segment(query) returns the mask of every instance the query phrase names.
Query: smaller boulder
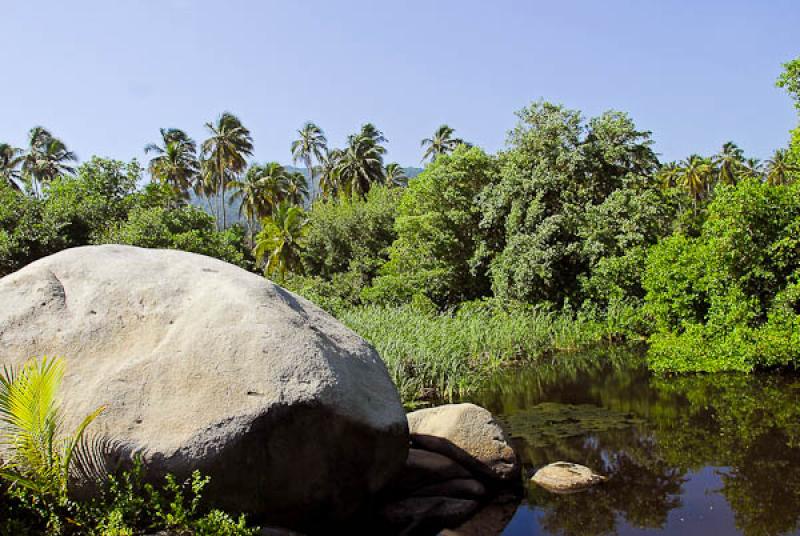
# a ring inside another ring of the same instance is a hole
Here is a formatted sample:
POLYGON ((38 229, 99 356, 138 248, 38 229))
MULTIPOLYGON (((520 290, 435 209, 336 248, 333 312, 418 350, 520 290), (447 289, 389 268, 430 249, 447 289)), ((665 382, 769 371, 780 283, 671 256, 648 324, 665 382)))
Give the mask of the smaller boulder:
POLYGON ((412 493, 413 496, 443 496, 460 498, 481 499, 486 495, 486 488, 481 482, 472 478, 458 478, 422 487, 412 493))
POLYGON ((402 533, 407 534, 437 531, 447 527, 454 527, 468 519, 479 507, 479 503, 473 500, 448 497, 412 497, 389 504, 383 510, 383 517, 392 527, 403 527, 402 533))
POLYGON ((530 480, 547 490, 554 493, 572 493, 582 491, 594 485, 606 480, 606 477, 596 474, 590 469, 584 466, 568 462, 559 461, 548 465, 539 469, 530 480))
POLYGON ((440 532, 438 536, 499 536, 503 533, 513 517, 520 502, 519 496, 506 494, 497 497, 490 503, 479 510, 461 525, 454 529, 446 529, 440 532))
POLYGON ((470 472, 455 461, 443 455, 433 452, 412 448, 410 448, 405 468, 397 477, 391 488, 394 492, 404 494, 426 486, 454 479, 466 479, 471 477, 470 472))
POLYGON ((407 415, 412 444, 421 448, 442 454, 453 459, 486 477, 497 480, 511 480, 519 474, 519 465, 513 449, 506 440, 502 429, 496 422, 489 411, 474 404, 465 403, 447 405, 415 411, 407 415))

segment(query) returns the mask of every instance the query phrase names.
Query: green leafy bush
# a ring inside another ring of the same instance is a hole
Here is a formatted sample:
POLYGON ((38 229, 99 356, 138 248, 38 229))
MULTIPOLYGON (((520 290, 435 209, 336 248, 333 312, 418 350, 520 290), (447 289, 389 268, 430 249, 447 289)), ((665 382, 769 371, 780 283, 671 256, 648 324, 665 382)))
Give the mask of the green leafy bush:
POLYGON ((419 175, 410 182, 400 202, 395 227, 398 236, 389 250, 389 260, 382 269, 372 288, 365 290, 363 296, 367 301, 381 303, 407 303, 415 294, 422 294, 440 306, 452 306, 463 301, 489 295, 490 287, 485 265, 476 254, 482 239, 482 232, 479 226, 481 215, 477 197, 484 187, 496 179, 497 168, 495 159, 478 148, 461 145, 451 155, 441 155, 419 175))
POLYGON ((283 283, 309 298, 329 310, 360 304, 361 300, 361 291, 370 285, 380 268, 388 258, 388 248, 396 237, 394 222, 401 189, 376 185, 364 196, 341 196, 315 202, 307 214, 309 221, 302 258, 303 271, 307 276, 294 276, 283 283))
POLYGON ((650 337, 652 366, 658 370, 694 371, 751 370, 755 367, 796 366, 800 351, 800 185, 773 186, 754 180, 747 180, 734 187, 719 187, 699 237, 694 238, 679 234, 666 239, 650 251, 643 283, 646 290, 646 310, 655 320, 657 332, 650 337))

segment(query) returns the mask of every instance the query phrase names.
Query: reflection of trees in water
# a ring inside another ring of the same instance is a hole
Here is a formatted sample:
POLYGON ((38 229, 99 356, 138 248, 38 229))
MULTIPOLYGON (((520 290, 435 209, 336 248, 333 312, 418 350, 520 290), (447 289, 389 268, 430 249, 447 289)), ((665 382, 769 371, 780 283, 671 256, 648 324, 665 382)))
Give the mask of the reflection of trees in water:
POLYGON ((569 535, 614 533, 619 515, 632 525, 647 528, 662 527, 670 510, 680 505, 679 495, 684 474, 658 458, 657 448, 651 439, 631 428, 626 430, 614 430, 582 438, 563 438, 548 446, 540 446, 528 451, 535 466, 564 458, 586 465, 609 477, 608 481, 583 493, 560 495, 552 494, 532 484, 529 490, 529 501, 545 511, 540 522, 550 533, 569 535))
POLYGON ((800 390, 795 377, 777 376, 729 375, 683 377, 653 380, 654 389, 680 396, 688 401, 688 407, 677 419, 657 420, 653 423, 660 449, 673 464, 712 465, 728 467, 722 477, 723 486, 719 491, 726 499, 734 512, 737 527, 746 535, 777 535, 798 530, 800 518, 800 390))
POLYGON ((720 491, 733 509, 737 527, 748 535, 776 535, 798 530, 800 515, 800 381, 790 376, 725 374, 651 378, 642 366, 641 356, 614 352, 608 360, 605 353, 566 356, 498 379, 479 401, 497 414, 508 415, 504 420, 525 463, 533 468, 562 459, 584 464, 611 477, 608 482, 581 494, 556 496, 532 486, 529 500, 543 511, 541 522, 544 528, 554 534, 613 534, 620 516, 634 526, 656 528, 664 526, 669 511, 680 505, 681 484, 686 473, 707 466, 726 467, 720 491))

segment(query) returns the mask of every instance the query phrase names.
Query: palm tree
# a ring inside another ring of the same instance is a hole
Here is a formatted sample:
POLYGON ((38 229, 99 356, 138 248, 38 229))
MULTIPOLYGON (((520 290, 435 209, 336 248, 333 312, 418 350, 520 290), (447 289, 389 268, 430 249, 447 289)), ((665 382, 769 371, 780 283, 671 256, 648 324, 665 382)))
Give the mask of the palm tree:
POLYGON ((784 149, 778 149, 767 162, 767 166, 766 179, 769 184, 775 186, 788 184, 794 180, 794 175, 800 172, 800 167, 790 161, 788 151, 784 149))
POLYGON ((40 197, 42 192, 42 187, 44 183, 51 181, 60 174, 73 174, 75 169, 66 163, 76 161, 77 157, 74 152, 69 151, 64 143, 41 126, 32 128, 29 134, 29 148, 22 161, 22 169, 25 179, 29 181, 35 196, 40 197))
POLYGON ((682 168, 678 163, 673 161, 662 165, 656 174, 661 184, 662 189, 674 188, 678 185, 682 172, 682 168))
POLYGON ((263 167, 256 165, 252 165, 246 172, 243 179, 231 181, 229 185, 234 191, 231 197, 232 200, 240 200, 239 212, 240 216, 244 216, 248 223, 248 232, 251 249, 254 245, 254 237, 255 221, 267 215, 266 203, 264 197, 264 189, 262 179, 263 167))
POLYGON ((344 151, 337 149, 330 150, 326 149, 320 161, 319 167, 320 177, 319 183, 320 195, 324 198, 328 198, 337 194, 340 190, 339 180, 337 170, 344 151))
POLYGON ((269 162, 262 167, 261 179, 266 210, 266 215, 272 215, 279 204, 286 199, 290 188, 290 182, 289 175, 284 167, 280 164, 276 162, 269 162))
POLYGON ((154 153, 158 155, 149 161, 149 171, 153 180, 167 184, 171 187, 177 199, 187 200, 189 196, 189 190, 194 187, 198 179, 200 168, 196 153, 196 143, 186 133, 179 129, 162 129, 160 131, 164 146, 150 143, 145 148, 145 153, 154 153))
POLYGON ((453 137, 454 129, 445 124, 443 124, 436 129, 432 138, 426 138, 421 141, 421 147, 425 149, 422 160, 423 161, 430 159, 431 161, 435 160, 438 156, 451 153, 459 145, 465 142, 461 139, 453 137))
POLYGON ((291 189, 291 180, 284 167, 275 161, 263 165, 253 164, 247 171, 243 180, 232 180, 228 186, 235 191, 231 199, 241 199, 240 214, 247 217, 250 228, 254 229, 256 220, 271 216, 278 204, 288 197, 291 189))
POLYGON ((15 181, 19 176, 19 170, 17 169, 22 161, 23 150, 6 143, 0 143, 0 182, 4 182, 17 191, 22 191, 20 185, 15 181))
POLYGON ((66 497, 69 476, 72 469, 72 459, 81 444, 86 429, 106 408, 101 406, 85 418, 72 434, 63 437, 63 416, 57 403, 58 393, 64 374, 64 362, 59 359, 45 359, 28 361, 19 371, 5 367, 0 375, 0 443, 8 447, 10 456, 0 468, 0 477, 50 499, 66 497))
MULTIPOLYGON (((202 143, 202 151, 207 160, 210 167, 214 169, 216 192, 220 193, 221 199, 222 229, 227 227, 225 196, 229 180, 235 180, 236 175, 246 168, 246 156, 252 156, 253 146, 251 134, 242 124, 238 118, 229 112, 224 112, 218 119, 216 123, 206 123, 206 127, 212 136, 202 143)), ((209 178, 213 175, 209 174, 209 178)))
POLYGON ((336 174, 339 186, 350 195, 365 195, 373 183, 379 183, 384 181, 383 156, 387 150, 380 144, 386 141, 382 133, 375 128, 373 124, 369 123, 363 126, 361 132, 348 137, 348 145, 343 151, 337 163, 336 174))
POLYGON ((304 174, 300 172, 295 172, 287 174, 287 180, 286 199, 291 203, 297 205, 302 206, 308 197, 308 183, 304 174))
POLYGON ((314 122, 307 122, 302 129, 297 131, 299 138, 292 142, 291 149, 294 164, 301 160, 304 163, 308 171, 308 184, 314 185, 314 160, 321 164, 327 145, 327 140, 322 130, 314 122))
POLYGON ((680 179, 680 183, 687 191, 692 198, 693 202, 693 211, 696 215, 697 207, 697 202, 707 194, 710 190, 711 177, 713 176, 713 167, 710 160, 695 154, 687 158, 682 164, 680 179))
POLYGON ((744 162, 743 167, 744 171, 754 177, 762 178, 764 174, 762 162, 756 158, 747 158, 744 162))
POLYGON ((385 176, 385 184, 390 187, 397 186, 406 187, 408 184, 408 178, 405 172, 405 169, 395 162, 393 162, 386 165, 384 170, 385 176))
POLYGON ((719 181, 725 184, 734 185, 738 181, 738 177, 744 168, 744 162, 743 151, 734 143, 729 141, 724 144, 720 152, 714 156, 713 161, 718 169, 719 181))
POLYGON ((287 271, 300 271, 302 267, 300 255, 304 247, 304 243, 308 228, 308 220, 302 208, 283 200, 276 208, 271 217, 262 220, 262 229, 256 238, 255 257, 260 265, 266 258, 265 274, 271 276, 278 271, 284 279, 287 271))

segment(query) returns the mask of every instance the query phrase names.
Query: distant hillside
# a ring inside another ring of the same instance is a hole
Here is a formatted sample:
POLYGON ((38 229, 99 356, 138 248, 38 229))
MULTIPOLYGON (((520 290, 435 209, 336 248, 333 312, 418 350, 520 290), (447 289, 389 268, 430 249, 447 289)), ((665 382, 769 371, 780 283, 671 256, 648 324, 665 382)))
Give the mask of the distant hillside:
MULTIPOLYGON (((244 220, 239 214, 241 202, 237 200, 230 200, 230 191, 226 195, 226 199, 228 207, 227 214, 227 220, 231 223, 236 223, 244 220)), ((197 196, 192 192, 190 195, 189 203, 207 211, 209 201, 213 204, 217 203, 216 198, 212 197, 208 200, 197 196)), ((409 178, 413 178, 420 174, 423 170, 422 168, 412 167, 403 167, 404 171, 409 178)), ((318 177, 315 177, 315 183, 310 186, 309 199, 313 199, 319 192, 318 177)), ((304 168, 292 166, 284 166, 287 171, 292 172, 300 172, 308 179, 308 170, 304 168)))

